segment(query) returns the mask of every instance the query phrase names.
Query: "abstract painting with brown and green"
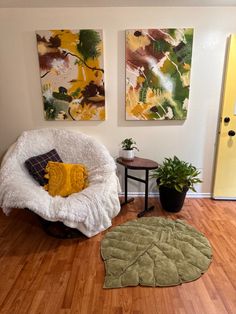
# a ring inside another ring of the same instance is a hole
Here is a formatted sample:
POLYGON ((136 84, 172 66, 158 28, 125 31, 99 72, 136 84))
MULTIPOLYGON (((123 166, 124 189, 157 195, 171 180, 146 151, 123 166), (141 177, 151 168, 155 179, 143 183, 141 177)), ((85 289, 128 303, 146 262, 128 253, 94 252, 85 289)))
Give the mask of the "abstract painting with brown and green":
POLYGON ((45 30, 36 32, 40 70, 44 111, 45 120, 105 120, 105 101, 104 80, 103 57, 103 43, 101 30, 85 29, 83 30, 45 30))
POLYGON ((182 120, 186 119, 188 107, 190 82, 190 76, 192 52, 193 32, 193 28, 171 28, 167 29, 135 29, 126 31, 126 120, 182 120))

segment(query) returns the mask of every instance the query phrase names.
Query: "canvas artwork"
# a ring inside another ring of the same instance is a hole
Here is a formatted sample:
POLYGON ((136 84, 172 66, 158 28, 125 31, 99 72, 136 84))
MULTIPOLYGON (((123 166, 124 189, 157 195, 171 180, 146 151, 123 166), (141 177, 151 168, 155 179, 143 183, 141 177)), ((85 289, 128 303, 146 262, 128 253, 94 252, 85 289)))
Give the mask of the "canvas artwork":
POLYGON ((81 30, 45 30, 36 32, 40 70, 45 120, 105 120, 105 101, 104 80, 103 57, 103 39, 101 30, 87 29, 81 30))
POLYGON ((191 60, 192 54, 193 32, 192 28, 171 28, 167 29, 138 29, 126 31, 126 120, 182 120, 186 119, 188 108, 190 81, 191 60))

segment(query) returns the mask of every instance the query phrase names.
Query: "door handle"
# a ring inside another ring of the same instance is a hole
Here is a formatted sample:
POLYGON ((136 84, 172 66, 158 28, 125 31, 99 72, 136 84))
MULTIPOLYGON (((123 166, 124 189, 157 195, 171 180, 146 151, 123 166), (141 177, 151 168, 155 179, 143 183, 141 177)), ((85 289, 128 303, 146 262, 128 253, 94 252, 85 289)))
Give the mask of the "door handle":
POLYGON ((232 137, 236 135, 234 134, 236 134, 234 130, 230 130, 228 133, 229 136, 232 137))

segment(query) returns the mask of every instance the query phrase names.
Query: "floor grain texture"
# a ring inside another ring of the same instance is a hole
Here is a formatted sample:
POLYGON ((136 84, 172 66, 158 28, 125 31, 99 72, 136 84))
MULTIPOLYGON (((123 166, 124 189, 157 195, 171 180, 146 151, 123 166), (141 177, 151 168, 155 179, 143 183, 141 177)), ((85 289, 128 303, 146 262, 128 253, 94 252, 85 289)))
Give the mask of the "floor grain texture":
MULTIPOLYGON (((116 289, 103 289, 104 273, 104 266, 100 253, 100 243, 106 231, 90 239, 82 236, 76 239, 56 239, 45 234, 37 216, 29 211, 15 209, 8 217, 0 212, 0 313, 14 314, 19 313, 30 313, 67 314, 71 313, 92 314, 121 314, 125 313, 140 314, 216 314, 236 313, 236 202, 230 201, 217 201, 209 199, 186 199, 183 209, 178 214, 168 214, 161 210, 158 199, 150 198, 149 203, 155 206, 155 210, 146 214, 149 216, 165 216, 175 219, 183 219, 205 234, 211 243, 213 250, 213 261, 207 272, 198 280, 178 286, 161 288, 143 287, 132 287, 116 289)), ((143 207, 144 199, 136 198, 134 202, 122 207, 120 214, 112 221, 114 226, 136 218, 137 214, 143 207)))

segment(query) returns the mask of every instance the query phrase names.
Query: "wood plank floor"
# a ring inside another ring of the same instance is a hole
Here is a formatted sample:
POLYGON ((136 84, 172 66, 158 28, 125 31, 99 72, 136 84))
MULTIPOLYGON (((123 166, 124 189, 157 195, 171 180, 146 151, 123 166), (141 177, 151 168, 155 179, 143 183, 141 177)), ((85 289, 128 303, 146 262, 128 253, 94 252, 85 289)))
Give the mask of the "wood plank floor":
MULTIPOLYGON (((215 314, 236 313, 236 202, 228 201, 216 201, 208 199, 187 199, 181 213, 169 215, 160 209, 159 200, 150 197, 150 203, 155 205, 155 209, 146 216, 165 216, 184 219, 206 235, 213 247, 213 261, 208 271, 199 280, 174 287, 157 288, 145 287, 132 287, 117 289, 103 289, 104 267, 100 254, 100 242, 106 231, 90 239, 82 236, 76 239, 59 240, 46 235, 42 229, 37 216, 25 210, 15 210, 7 217, 1 212, 0 217, 0 313, 14 314, 19 313, 33 313, 66 314, 72 313, 93 314, 105 313, 112 314, 132 313, 137 314, 168 314, 176 313, 183 314, 215 314)), ((138 212, 143 207, 143 198, 137 198, 134 202, 123 207, 120 213, 113 221, 114 226, 135 218, 138 212)))

